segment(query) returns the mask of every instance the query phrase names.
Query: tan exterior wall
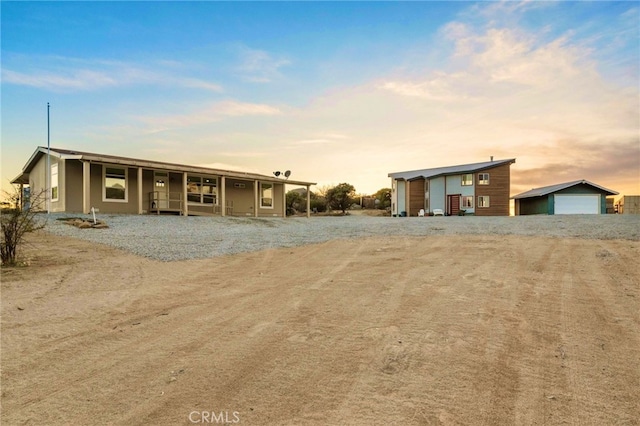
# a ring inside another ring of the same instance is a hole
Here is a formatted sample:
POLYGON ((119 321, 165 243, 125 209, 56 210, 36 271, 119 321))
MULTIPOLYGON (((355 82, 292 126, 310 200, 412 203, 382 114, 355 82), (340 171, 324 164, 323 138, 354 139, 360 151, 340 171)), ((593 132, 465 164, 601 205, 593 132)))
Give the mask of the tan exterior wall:
MULTIPOLYGON (((242 180, 226 178, 225 188, 227 201, 233 200, 233 210, 228 214, 236 216, 254 216, 255 195, 254 192, 254 181, 250 180, 242 180), (244 185, 244 188, 237 187, 236 184, 240 185, 244 185)), ((280 216, 284 214, 283 210, 284 184, 274 183, 273 200, 273 208, 264 208, 258 207, 258 215, 263 217, 280 216)))
POLYGON ((42 157, 33 168, 29 175, 29 183, 31 194, 32 203, 31 207, 38 210, 46 210, 47 208, 44 191, 46 187, 46 178, 45 174, 46 162, 46 157, 42 157), (39 198, 37 202, 36 204, 36 198, 39 198))
MULTIPOLYGON (((46 170, 47 166, 47 156, 45 155, 39 160, 29 174, 29 184, 31 191, 32 202, 35 201, 35 197, 40 196, 39 205, 32 204, 32 207, 41 210, 46 211, 47 207, 45 195, 47 180, 46 170)), ((65 162, 53 156, 51 158, 50 165, 58 164, 58 201, 52 201, 50 206, 51 212, 61 212, 65 211, 65 195, 63 190, 65 183, 65 162)))
POLYGON ((258 214, 259 212, 259 216, 269 217, 270 216, 283 217, 283 196, 285 196, 284 191, 285 184, 273 183, 274 186, 273 191, 273 208, 265 208, 259 207, 258 214))
MULTIPOLYGON (((137 168, 127 168, 127 202, 113 201, 103 201, 103 164, 91 164, 90 169, 90 190, 91 198, 90 207, 93 207, 105 213, 116 213, 137 214, 137 198, 138 194, 137 181, 137 168)), ((122 167, 115 164, 114 167, 122 167)))
POLYGON ((253 181, 227 178, 225 186, 226 192, 226 199, 229 203, 233 199, 233 207, 230 213, 231 215, 242 216, 254 216, 254 204, 253 181), (245 186, 242 188, 236 187, 236 184, 245 186))
POLYGON ((499 166, 474 173, 475 199, 475 216, 509 216, 510 176, 510 164, 505 164, 499 166), (490 196, 490 207, 478 207, 478 196, 490 196), (478 175, 481 173, 489 173, 489 185, 478 185, 478 175))
POLYGON ((81 161, 69 160, 65 160, 65 171, 64 176, 65 182, 63 194, 65 201, 65 212, 82 213, 83 209, 83 188, 82 184, 83 174, 83 167, 81 161))

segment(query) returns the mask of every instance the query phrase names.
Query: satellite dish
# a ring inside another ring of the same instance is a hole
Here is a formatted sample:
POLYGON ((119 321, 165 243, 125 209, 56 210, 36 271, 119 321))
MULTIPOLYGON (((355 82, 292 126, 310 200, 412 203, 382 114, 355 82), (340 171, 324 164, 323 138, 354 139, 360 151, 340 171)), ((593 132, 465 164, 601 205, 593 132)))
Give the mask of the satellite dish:
POLYGON ((287 178, 291 175, 291 171, 290 170, 286 170, 284 174, 285 178, 287 178))
POLYGON ((280 171, 276 171, 272 173, 277 177, 279 177, 281 173, 280 171))

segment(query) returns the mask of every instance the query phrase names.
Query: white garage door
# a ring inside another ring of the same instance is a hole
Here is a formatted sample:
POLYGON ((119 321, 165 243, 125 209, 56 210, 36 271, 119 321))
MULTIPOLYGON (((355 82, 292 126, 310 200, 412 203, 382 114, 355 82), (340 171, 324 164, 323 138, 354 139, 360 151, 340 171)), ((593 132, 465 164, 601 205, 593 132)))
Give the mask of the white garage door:
POLYGON ((554 210, 555 214, 599 214, 600 210, 600 195, 554 195, 554 210))

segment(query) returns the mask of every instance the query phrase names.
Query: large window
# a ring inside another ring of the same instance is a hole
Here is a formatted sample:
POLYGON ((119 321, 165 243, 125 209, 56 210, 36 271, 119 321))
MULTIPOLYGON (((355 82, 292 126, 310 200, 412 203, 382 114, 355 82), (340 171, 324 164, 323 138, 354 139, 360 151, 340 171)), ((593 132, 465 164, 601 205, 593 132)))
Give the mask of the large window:
POLYGON ((478 202, 477 204, 479 208, 486 207, 490 207, 490 201, 489 196, 478 196, 478 202))
POLYGON ((464 186, 469 186, 473 185, 473 175, 471 174, 463 174, 461 177, 461 185, 464 186))
POLYGON ((217 204, 217 178, 188 175, 187 178, 187 198, 189 203, 208 204, 217 204))
POLYGON ((479 173, 478 176, 478 184, 481 185, 489 185, 489 173, 479 173))
POLYGON ((260 207, 265 208, 273 208, 273 184, 269 183, 260 183, 260 207))
POLYGON ((120 167, 103 166, 103 201, 127 202, 127 169, 120 167))
POLYGON ((51 165, 51 201, 58 201, 59 196, 58 179, 58 164, 57 163, 51 165))
POLYGON ((464 209, 471 208, 473 208, 473 196, 462 196, 461 199, 461 205, 460 207, 464 209))

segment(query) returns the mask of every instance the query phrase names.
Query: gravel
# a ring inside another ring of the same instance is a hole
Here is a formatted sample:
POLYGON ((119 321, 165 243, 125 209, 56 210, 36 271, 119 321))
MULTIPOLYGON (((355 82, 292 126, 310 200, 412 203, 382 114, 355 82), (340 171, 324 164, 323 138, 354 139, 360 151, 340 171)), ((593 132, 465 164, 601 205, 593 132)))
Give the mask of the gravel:
POLYGON ((592 239, 611 239, 640 240, 640 215, 587 215, 488 217, 416 217, 400 218, 353 215, 341 217, 283 218, 215 217, 196 217, 141 215, 100 215, 99 219, 106 221, 109 229, 78 229, 57 219, 72 217, 88 218, 88 215, 50 214, 45 230, 56 235, 67 236, 108 245, 156 260, 171 261, 205 258, 272 248, 291 247, 337 239, 361 238, 377 236, 415 236, 473 234, 510 235, 587 238, 592 239))

